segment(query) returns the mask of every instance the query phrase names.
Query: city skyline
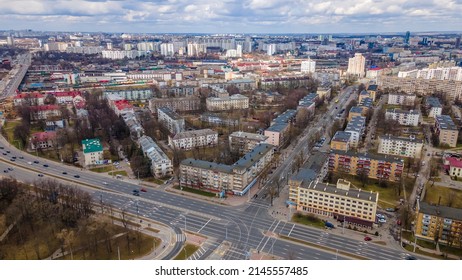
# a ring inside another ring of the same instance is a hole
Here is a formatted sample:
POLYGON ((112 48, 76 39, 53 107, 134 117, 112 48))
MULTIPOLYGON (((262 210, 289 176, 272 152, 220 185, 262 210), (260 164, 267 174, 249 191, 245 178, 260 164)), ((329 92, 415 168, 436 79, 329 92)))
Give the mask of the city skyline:
POLYGON ((410 1, 396 0, 379 2, 369 0, 353 1, 284 1, 274 0, 224 1, 209 3, 203 0, 163 0, 152 2, 139 0, 121 1, 94 0, 88 1, 44 1, 32 0, 12 2, 0 0, 0 24, 4 29, 29 29, 49 31, 90 32, 146 33, 268 33, 276 34, 293 33, 377 33, 404 32, 408 30, 412 32, 432 32, 451 31, 456 32, 460 30, 460 22, 457 16, 462 10, 462 3, 458 1, 410 1))

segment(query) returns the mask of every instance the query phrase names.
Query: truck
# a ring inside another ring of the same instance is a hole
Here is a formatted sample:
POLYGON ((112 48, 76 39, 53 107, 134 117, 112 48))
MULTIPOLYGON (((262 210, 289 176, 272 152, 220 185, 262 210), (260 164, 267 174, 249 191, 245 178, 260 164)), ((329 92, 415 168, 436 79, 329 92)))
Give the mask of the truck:
POLYGON ((325 227, 333 229, 334 228, 336 227, 331 223, 327 221, 325 223, 325 227))

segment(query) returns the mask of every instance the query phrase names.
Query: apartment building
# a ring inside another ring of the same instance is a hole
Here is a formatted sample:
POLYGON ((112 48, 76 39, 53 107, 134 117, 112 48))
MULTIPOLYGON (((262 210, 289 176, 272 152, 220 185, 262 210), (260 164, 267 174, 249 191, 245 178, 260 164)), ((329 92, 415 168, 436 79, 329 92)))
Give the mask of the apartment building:
POLYGON ((145 89, 130 89, 110 90, 105 90, 104 93, 105 96, 114 95, 126 100, 133 101, 144 100, 148 100, 152 98, 153 96, 153 92, 151 89, 147 88, 145 89))
POLYGON ((442 106, 438 98, 436 97, 427 97, 426 100, 425 105, 428 111, 428 116, 431 117, 435 118, 436 116, 440 116, 442 113, 442 106))
POLYGON ((421 201, 417 200, 415 227, 415 234, 416 238, 433 242, 436 240, 440 243, 447 245, 448 243, 452 246, 457 247, 461 245, 462 225, 462 209, 449 207, 440 205, 434 205, 421 201))
POLYGON ((353 58, 349 58, 348 65, 347 73, 358 77, 361 78, 365 76, 365 57, 360 53, 355 53, 355 55, 353 58))
POLYGON ((271 121, 271 124, 279 124, 290 123, 294 122, 297 114, 297 110, 289 109, 279 115, 271 121))
POLYGON ((298 76, 276 77, 263 77, 260 81, 260 88, 264 90, 266 90, 278 87, 289 88, 295 88, 303 86, 307 86, 311 81, 311 80, 310 76, 306 76, 304 75, 302 76, 298 76))
POLYGON ((396 137, 389 135, 384 135, 380 137, 380 140, 378 149, 378 153, 383 154, 394 155, 399 156, 416 158, 420 158, 422 153, 422 149, 424 144, 423 140, 417 139, 414 137, 396 137))
POLYGON ((388 120, 394 120, 398 121, 400 125, 411 126, 418 126, 420 117, 420 112, 413 110, 408 110, 410 111, 398 109, 394 108, 396 109, 387 109, 385 114, 385 118, 388 120))
POLYGON ((44 105, 44 101, 45 97, 44 95, 38 92, 33 92, 29 93, 20 93, 14 96, 13 99, 13 103, 14 107, 24 105, 31 106, 35 106, 44 105))
POLYGON ((44 132, 37 132, 32 134, 29 140, 30 146, 32 150, 41 149, 48 149, 55 148, 57 144, 56 137, 56 132, 54 131, 46 131, 44 132))
POLYGON ((194 86, 182 85, 184 86, 168 87, 161 87, 160 90, 161 93, 163 98, 182 97, 193 96, 198 95, 199 89, 198 87, 194 86))
POLYGON ((86 139, 82 140, 81 144, 82 144, 84 158, 84 162, 85 166, 100 164, 103 159, 103 147, 99 139, 95 138, 93 139, 86 139))
POLYGON ((404 167, 404 160, 394 157, 389 157, 380 155, 376 155, 364 153, 358 153, 350 151, 344 151, 332 150, 329 156, 328 165, 329 171, 338 172, 343 172, 354 175, 366 174, 369 178, 393 181, 398 181, 402 175, 404 167))
POLYGON ((451 177, 455 177, 460 178, 462 177, 462 159, 457 157, 450 156, 445 158, 444 159, 444 166, 446 170, 451 177))
POLYGON ((235 163, 231 165, 220 164, 218 163, 192 159, 191 158, 183 160, 180 164, 180 174, 179 176, 181 185, 218 193, 222 195, 225 193, 236 195, 245 195, 256 182, 258 176, 265 167, 272 161, 274 146, 267 144, 259 144, 235 163))
POLYGON ((437 92, 442 92, 446 96, 452 101, 459 99, 460 101, 462 98, 462 81, 448 80, 425 79, 421 78, 416 78, 410 77, 402 78, 394 76, 386 76, 384 75, 379 77, 378 81, 378 85, 383 89, 387 89, 403 91, 408 94, 418 94, 426 96, 430 93, 437 92))
POLYGON ((184 97, 180 98, 154 98, 149 100, 149 109, 153 114, 157 114, 157 108, 165 107, 177 112, 184 112, 197 111, 201 110, 201 105, 200 98, 196 97, 184 97))
POLYGON ((151 169, 152 175, 158 178, 169 176, 173 175, 173 166, 171 161, 168 157, 162 150, 154 141, 151 137, 144 135, 138 139, 138 143, 142 149, 144 154, 151 162, 151 169))
POLYGON ((352 106, 350 110, 347 119, 349 123, 351 121, 353 117, 360 116, 365 116, 365 110, 362 109, 364 108, 357 106, 352 106))
POLYGON ((459 132, 456 126, 450 116, 446 115, 435 116, 434 132, 438 135, 439 143, 442 144, 446 144, 450 147, 456 147, 457 145, 458 134, 459 132))
POLYGON ((391 105, 396 105, 413 106, 415 102, 416 97, 417 96, 413 94, 393 93, 389 93, 387 103, 391 105))
POLYGON ((337 131, 334 136, 333 136, 330 144, 330 148, 334 150, 348 151, 350 146, 351 137, 351 133, 343 131, 337 131))
POLYGON ((369 94, 371 99, 374 101, 376 100, 376 97, 378 89, 378 85, 374 84, 367 86, 367 91, 369 94))
POLYGON ((316 102, 319 96, 317 93, 309 93, 309 94, 302 98, 299 102, 297 109, 298 110, 302 108, 307 109, 310 114, 314 114, 315 112, 315 110, 316 102))
POLYGON ((202 129, 200 130, 196 130, 186 131, 180 132, 173 136, 168 136, 168 142, 170 147, 174 147, 177 149, 182 149, 189 150, 193 148, 200 147, 205 147, 214 146, 218 144, 218 133, 210 129, 202 129))
POLYGON ((379 194, 375 192, 364 191, 360 189, 355 189, 351 187, 351 183, 343 179, 339 179, 336 184, 323 183, 318 181, 307 180, 298 174, 289 178, 289 200, 293 202, 296 206, 297 211, 333 218, 355 226, 361 227, 372 228, 375 221, 379 194))
POLYGON ((162 107, 157 109, 157 114, 159 122, 163 125, 169 130, 171 134, 175 135, 178 133, 185 131, 185 123, 184 118, 181 117, 181 116, 171 109, 166 107, 162 107))
POLYGON ((32 121, 45 120, 55 117, 60 117, 61 115, 61 111, 59 106, 57 105, 40 105, 36 106, 29 106, 30 110, 31 118, 32 121))
POLYGON ((238 153, 243 154, 247 153, 253 149, 259 144, 267 142, 268 136, 263 135, 254 133, 250 133, 242 131, 236 131, 229 135, 229 140, 230 150, 238 153))
POLYGON ((68 104, 73 103, 74 99, 78 96, 81 96, 82 95, 80 91, 67 91, 63 92, 51 92, 47 94, 54 96, 56 98, 56 102, 59 104, 68 104))
POLYGON ((373 108, 373 102, 372 98, 368 97, 366 97, 362 99, 357 106, 362 108, 364 114, 368 114, 366 113, 373 108))
POLYGON ((364 133, 366 125, 366 118, 361 116, 356 116, 351 119, 351 120, 347 125, 344 131, 345 132, 350 133, 351 137, 350 138, 350 146, 353 147, 358 147, 360 141, 364 133))
POLYGON ((264 131, 264 136, 268 137, 266 142, 276 147, 278 147, 284 144, 286 140, 288 131, 289 131, 290 125, 289 123, 277 123, 272 125, 264 131))
POLYGON ((240 94, 236 94, 226 97, 208 97, 206 100, 206 107, 208 111, 219 111, 239 109, 245 109, 249 108, 249 98, 240 94))
POLYGON ((373 102, 373 100, 369 92, 365 90, 361 91, 358 97, 358 102, 361 103, 363 99, 368 98, 370 98, 373 102))

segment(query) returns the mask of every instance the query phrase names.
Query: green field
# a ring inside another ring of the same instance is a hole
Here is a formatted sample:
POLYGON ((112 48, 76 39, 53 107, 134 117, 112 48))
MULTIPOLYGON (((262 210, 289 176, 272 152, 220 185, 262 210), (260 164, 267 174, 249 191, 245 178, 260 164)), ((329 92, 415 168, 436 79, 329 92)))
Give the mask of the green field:
POLYGON ((192 244, 186 244, 181 250, 179 254, 173 259, 176 260, 185 260, 187 259, 196 252, 199 248, 200 247, 192 244))
POLYGON ((424 201, 428 203, 437 204, 440 200, 440 205, 449 206, 451 203, 451 207, 458 208, 462 208, 462 191, 455 189, 450 188, 436 185, 436 184, 431 188, 432 183, 427 181, 426 187, 426 191, 424 201))
POLYGON ((4 134, 9 142, 19 149, 19 141, 14 141, 14 131, 15 127, 21 124, 21 121, 6 121, 2 129, 4 132, 4 134))
POLYGON ((319 228, 325 228, 325 222, 318 218, 314 216, 299 214, 301 213, 297 213, 293 215, 291 221, 297 223, 309 226, 311 226, 319 228))

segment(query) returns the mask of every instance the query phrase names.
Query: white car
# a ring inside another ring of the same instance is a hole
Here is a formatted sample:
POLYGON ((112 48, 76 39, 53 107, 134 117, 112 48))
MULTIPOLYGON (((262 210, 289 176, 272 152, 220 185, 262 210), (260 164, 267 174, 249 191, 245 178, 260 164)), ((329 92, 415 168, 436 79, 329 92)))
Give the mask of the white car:
POLYGON ((32 165, 32 162, 30 161, 27 163, 30 165, 32 165))
POLYGON ((386 223, 387 222, 386 219, 379 219, 378 221, 381 223, 386 223))
POLYGON ((382 214, 376 214, 376 216, 380 219, 385 219, 386 217, 382 214))
POLYGON ((106 182, 102 182, 103 185, 108 185, 108 183, 106 182))

